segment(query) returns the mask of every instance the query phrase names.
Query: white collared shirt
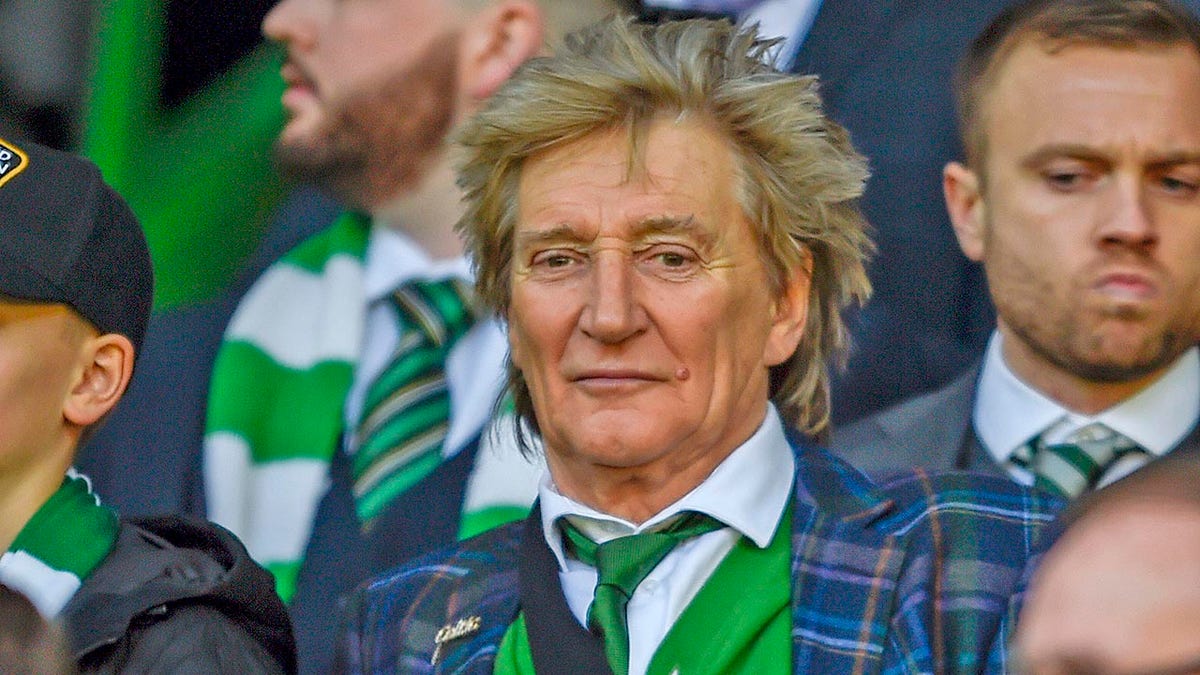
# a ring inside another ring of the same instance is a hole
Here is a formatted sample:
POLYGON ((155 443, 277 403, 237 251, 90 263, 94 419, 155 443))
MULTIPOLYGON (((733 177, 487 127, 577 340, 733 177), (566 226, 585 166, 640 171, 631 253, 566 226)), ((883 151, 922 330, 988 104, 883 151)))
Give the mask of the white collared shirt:
MULTIPOLYGON (((372 224, 365 260, 364 287, 367 300, 367 311, 364 341, 344 410, 347 433, 352 433, 360 418, 367 387, 388 363, 399 340, 398 317, 388 298, 397 286, 412 279, 434 280, 451 278, 472 279, 468 262, 464 257, 434 261, 406 235, 394 229, 372 224)), ((504 387, 507 339, 496 320, 480 320, 452 348, 446 364, 447 385, 450 393, 452 415, 443 451, 445 457, 453 456, 475 437, 491 417, 493 406, 504 387)), ((352 452, 357 448, 349 437, 345 446, 352 452)))
MULTIPOLYGON (((1060 442, 1081 427, 1098 422, 1134 441, 1153 456, 1161 456, 1179 444, 1190 432, 1200 418, 1200 349, 1194 347, 1188 350, 1157 380, 1134 396, 1096 415, 1083 415, 1067 409, 1019 379, 1005 363, 1001 348, 1002 337, 995 331, 990 340, 979 380, 973 414, 974 427, 984 447, 1018 482, 1029 485, 1034 481, 1031 472, 1008 463, 1012 454, 1033 437, 1044 432, 1048 443, 1060 442)), ((1149 459, 1140 452, 1124 457, 1104 475, 1101 486, 1130 473, 1149 459)))
POLYGON ((673 504, 640 525, 596 511, 559 493, 548 473, 544 475, 539 490, 544 535, 559 564, 559 574, 568 606, 581 625, 586 625, 587 610, 593 598, 597 577, 595 568, 566 557, 556 519, 566 516, 594 541, 603 542, 621 536, 653 530, 682 511, 704 512, 729 526, 682 542, 656 567, 636 589, 627 608, 630 643, 630 674, 646 673, 651 658, 668 631, 725 556, 743 534, 760 548, 768 547, 791 495, 795 460, 777 412, 769 403, 766 416, 757 431, 720 464, 704 482, 673 504))

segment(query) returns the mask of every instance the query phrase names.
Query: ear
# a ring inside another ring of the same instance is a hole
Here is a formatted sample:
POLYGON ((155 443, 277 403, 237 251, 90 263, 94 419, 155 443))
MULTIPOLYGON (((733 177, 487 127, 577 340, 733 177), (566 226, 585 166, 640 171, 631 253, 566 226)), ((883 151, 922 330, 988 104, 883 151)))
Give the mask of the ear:
POLYGON ((981 190, 981 180, 976 172, 957 162, 949 162, 943 170, 943 191, 947 208, 960 248, 969 259, 980 262, 983 258, 986 223, 985 205, 981 190))
POLYGON ((808 312, 813 266, 811 254, 805 250, 805 260, 788 278, 780 296, 775 303, 774 318, 764 350, 764 362, 769 367, 777 365, 790 359, 796 350, 804 333, 808 312))
POLYGON ((488 98, 508 79, 522 63, 536 55, 542 50, 545 26, 543 13, 539 6, 530 0, 502 0, 491 5, 472 20, 465 24, 460 56, 460 84, 462 91, 470 100, 472 106, 488 98))
POLYGON ((63 414, 66 421, 85 428, 98 421, 114 407, 123 394, 131 378, 134 359, 134 349, 130 340, 123 335, 110 333, 88 338, 80 351, 80 372, 64 403, 63 414))

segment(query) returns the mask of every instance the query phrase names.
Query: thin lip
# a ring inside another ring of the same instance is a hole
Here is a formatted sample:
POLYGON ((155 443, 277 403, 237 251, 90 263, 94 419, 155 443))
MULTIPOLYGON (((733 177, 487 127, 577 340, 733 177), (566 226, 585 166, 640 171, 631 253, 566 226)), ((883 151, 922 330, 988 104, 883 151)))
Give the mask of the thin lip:
POLYGON ((1135 294, 1142 299, 1150 299, 1160 294, 1160 284, 1155 275, 1145 270, 1123 269, 1106 270, 1097 277, 1091 288, 1098 291, 1105 291, 1108 287, 1116 285, 1125 287, 1134 286, 1143 287, 1135 294))
POLYGON ((282 78, 286 86, 290 88, 303 88, 311 91, 315 91, 316 87, 312 79, 304 68, 293 60, 289 59, 281 66, 280 73, 282 78))
POLYGON ((619 368, 591 368, 570 374, 568 379, 573 382, 586 382, 609 381, 615 382, 624 381, 636 381, 657 382, 666 381, 666 378, 639 369, 619 368))

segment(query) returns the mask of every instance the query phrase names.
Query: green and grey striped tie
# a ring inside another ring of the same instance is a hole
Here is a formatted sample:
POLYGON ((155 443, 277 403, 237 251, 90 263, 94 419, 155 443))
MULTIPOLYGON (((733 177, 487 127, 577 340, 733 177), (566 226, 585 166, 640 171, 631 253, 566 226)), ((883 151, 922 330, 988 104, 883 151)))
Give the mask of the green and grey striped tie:
POLYGON ((369 530, 375 518, 396 498, 433 471, 440 462, 450 417, 450 400, 445 378, 445 362, 452 347, 470 328, 474 320, 470 288, 460 280, 410 281, 400 286, 391 297, 400 319, 400 338, 395 353, 382 371, 367 388, 361 420, 356 431, 358 443, 352 461, 356 508, 364 530, 369 530))
POLYGON ((1092 423, 1073 432, 1062 443, 1048 444, 1043 442, 1040 436, 1014 454, 1012 461, 1026 468, 1034 474, 1036 487, 1070 499, 1095 488, 1108 469, 1124 456, 1145 451, 1133 441, 1100 423, 1092 423))

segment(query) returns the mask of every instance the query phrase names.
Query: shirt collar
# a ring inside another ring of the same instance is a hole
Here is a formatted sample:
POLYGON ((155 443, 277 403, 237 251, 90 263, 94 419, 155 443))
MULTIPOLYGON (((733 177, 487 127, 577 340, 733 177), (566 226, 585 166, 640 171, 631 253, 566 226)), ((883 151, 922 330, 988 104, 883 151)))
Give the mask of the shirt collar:
POLYGON ((979 381, 973 415, 974 427, 987 451, 1000 463, 1005 463, 1016 449, 1052 425, 1067 426, 1072 430, 1094 422, 1100 422, 1132 440, 1152 454, 1161 455, 1176 446, 1195 425, 1200 414, 1200 351, 1195 347, 1188 350, 1157 380, 1134 396, 1094 416, 1083 415, 1069 410, 1023 382, 1007 367, 1001 352, 1002 337, 995 331, 989 343, 979 381))
POLYGON ((710 515, 736 530, 763 549, 769 544, 791 495, 795 463, 793 453, 785 435, 782 423, 773 406, 768 404, 766 416, 756 432, 724 460, 698 487, 639 526, 581 504, 558 492, 549 473, 544 473, 539 488, 543 532, 562 569, 567 569, 559 528, 554 525, 559 518, 568 516, 597 541, 653 530, 682 511, 697 511, 710 515))
POLYGON ((369 304, 386 297, 401 284, 412 279, 427 279, 432 280, 450 278, 472 279, 469 263, 464 256, 437 260, 433 259, 408 236, 398 229, 387 227, 373 221, 365 259, 364 286, 369 304))

